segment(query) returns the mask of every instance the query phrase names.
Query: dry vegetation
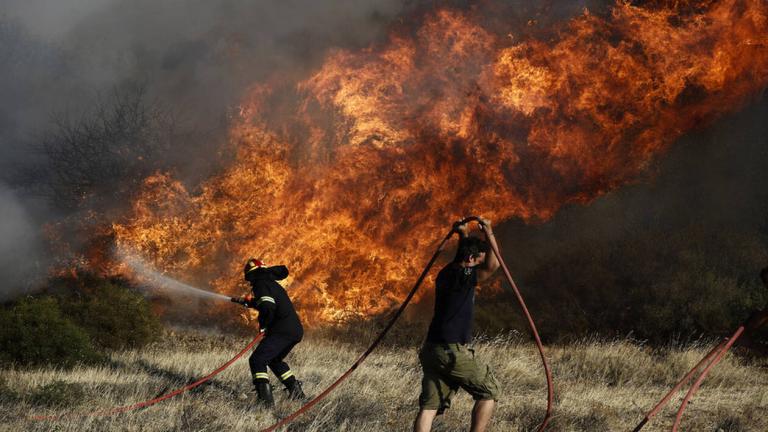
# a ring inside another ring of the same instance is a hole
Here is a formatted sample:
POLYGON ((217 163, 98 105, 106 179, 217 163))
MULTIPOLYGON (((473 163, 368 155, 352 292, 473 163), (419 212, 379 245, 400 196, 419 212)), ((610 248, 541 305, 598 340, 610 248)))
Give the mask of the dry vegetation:
MULTIPOLYGON (((156 406, 129 414, 99 418, 70 418, 54 422, 37 422, 26 419, 30 415, 93 410, 147 399, 182 385, 206 373, 227 360, 249 341, 229 336, 186 332, 168 334, 162 340, 143 350, 114 353, 108 366, 76 368, 70 371, 10 369, 0 371, 0 429, 5 430, 103 431, 108 430, 155 431, 191 431, 259 430, 299 407, 279 394, 275 413, 254 409, 247 362, 242 359, 214 379, 212 383, 156 406)), ((548 348, 558 391, 551 431, 628 431, 676 380, 706 352, 705 346, 655 350, 626 341, 603 343, 588 341, 578 344, 548 348)), ((313 409, 286 429, 293 431, 367 431, 408 430, 415 412, 420 375, 415 346, 406 348, 390 345, 377 350, 349 380, 313 409)), ((729 355, 709 377, 685 415, 684 431, 768 431, 768 420, 765 415, 768 402, 768 359, 748 360, 729 355)), ((519 339, 495 339, 478 342, 477 354, 493 365, 506 393, 498 408, 491 429, 497 431, 532 431, 543 415, 546 392, 539 361, 533 345, 519 339)), ((363 350, 361 345, 314 333, 289 358, 309 394, 319 392, 345 370, 363 350)), ((436 421, 434 431, 465 431, 472 400, 464 393, 454 401, 454 407, 436 421)), ((671 406, 643 430, 669 430, 675 411, 671 406)))

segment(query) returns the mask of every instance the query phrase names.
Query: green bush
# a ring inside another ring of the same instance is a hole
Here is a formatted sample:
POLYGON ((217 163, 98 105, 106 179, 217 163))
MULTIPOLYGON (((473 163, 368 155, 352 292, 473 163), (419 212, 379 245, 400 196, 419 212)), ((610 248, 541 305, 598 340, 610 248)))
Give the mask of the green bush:
POLYGON ((90 363, 103 360, 104 356, 96 351, 94 347, 110 349, 138 348, 150 343, 159 336, 161 328, 159 321, 152 313, 148 304, 142 296, 131 291, 126 283, 118 280, 109 280, 87 275, 80 275, 75 278, 61 278, 51 281, 47 295, 39 298, 28 298, 0 310, 0 361, 25 365, 53 365, 69 367, 77 363, 90 363))
POLYGON ((103 358, 94 350, 87 333, 63 315, 56 300, 50 297, 24 299, 11 307, 0 310, 0 361, 7 363, 15 363, 23 365, 46 365, 53 364, 63 367, 70 367, 77 363, 91 363, 103 358))
POLYGON ((70 407, 78 405, 82 402, 86 395, 86 393, 81 384, 73 383, 68 383, 57 380, 37 388, 29 395, 29 400, 33 405, 48 407, 70 407))
POLYGON ((86 331, 97 346, 108 349, 140 348, 155 340, 160 333, 161 327, 160 322, 151 311, 149 305, 142 296, 130 290, 126 284, 118 280, 89 279, 85 288, 70 290, 60 296, 61 308, 75 323, 86 331))

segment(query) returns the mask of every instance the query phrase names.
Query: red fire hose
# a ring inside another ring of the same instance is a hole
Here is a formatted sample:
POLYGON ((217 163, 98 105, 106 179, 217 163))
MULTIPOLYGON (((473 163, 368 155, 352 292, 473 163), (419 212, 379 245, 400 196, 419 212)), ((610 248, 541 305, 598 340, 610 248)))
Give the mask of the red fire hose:
POLYGON ((541 340, 531 315, 527 308, 523 298, 511 275, 509 270, 504 262, 498 249, 495 245, 492 245, 493 252, 496 256, 513 291, 525 315, 535 340, 536 345, 541 359, 547 383, 547 391, 548 391, 546 412, 541 424, 537 430, 540 432, 544 430, 550 418, 554 396, 554 386, 551 371, 546 358, 541 340))
POLYGON ((152 399, 128 405, 87 413, 66 413, 61 415, 45 416, 34 416, 30 419, 37 420, 56 420, 68 417, 89 417, 113 415, 147 407, 171 398, 194 388, 208 381, 227 368, 247 352, 254 347, 257 342, 263 337, 263 333, 259 333, 247 346, 228 361, 204 377, 188 385, 152 399))
POLYGON ((690 380, 694 373, 698 371, 699 368, 713 358, 721 349, 725 343, 725 341, 723 341, 714 348, 691 369, 662 399, 653 409, 649 411, 641 422, 633 430, 633 432, 639 432, 657 413, 663 409, 675 393, 690 380))
POLYGON ((672 428, 672 432, 676 432, 681 421, 683 413, 686 408, 688 403, 712 368, 720 362, 730 348, 742 334, 745 329, 745 326, 740 326, 732 336, 724 340, 717 345, 710 351, 668 392, 656 406, 648 412, 644 418, 633 430, 633 432, 638 432, 654 417, 663 409, 675 393, 689 381, 702 365, 706 365, 698 377, 685 396, 677 413, 675 422, 672 428))
POLYGON ((712 368, 720 362, 730 348, 742 334, 745 329, 745 326, 740 326, 730 338, 709 365, 708 364, 694 383, 684 398, 677 413, 675 422, 672 428, 672 432, 677 432, 679 426, 682 418, 683 413, 686 408, 688 403, 712 368))

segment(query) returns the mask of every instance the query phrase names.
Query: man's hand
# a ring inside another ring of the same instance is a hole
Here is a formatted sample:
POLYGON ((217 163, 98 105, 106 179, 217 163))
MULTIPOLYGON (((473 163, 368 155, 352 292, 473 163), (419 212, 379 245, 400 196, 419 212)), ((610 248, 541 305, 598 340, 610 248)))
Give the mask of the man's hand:
POLYGON ((254 307, 253 302, 254 299, 252 294, 246 294, 248 295, 241 296, 240 299, 239 303, 243 305, 244 307, 248 308, 252 308, 254 307))
POLYGON ((480 224, 481 229, 488 235, 493 235, 491 220, 483 217, 478 217, 480 224))
POLYGON ((491 250, 486 253, 486 259, 481 268, 478 269, 478 279, 481 281, 488 279, 499 267, 499 263, 495 253, 499 249, 494 235, 492 229, 491 221, 488 219, 480 216, 478 218, 481 228, 485 234, 485 236, 491 250))

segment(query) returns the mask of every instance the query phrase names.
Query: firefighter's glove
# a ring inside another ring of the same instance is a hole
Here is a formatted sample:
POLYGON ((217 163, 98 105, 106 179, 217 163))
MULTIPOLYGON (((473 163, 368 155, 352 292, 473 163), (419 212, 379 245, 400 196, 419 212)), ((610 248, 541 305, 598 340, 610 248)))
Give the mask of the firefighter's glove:
POLYGON ((249 295, 242 296, 240 299, 239 303, 243 305, 244 307, 249 308, 255 308, 254 299, 252 295, 248 294, 249 295))

